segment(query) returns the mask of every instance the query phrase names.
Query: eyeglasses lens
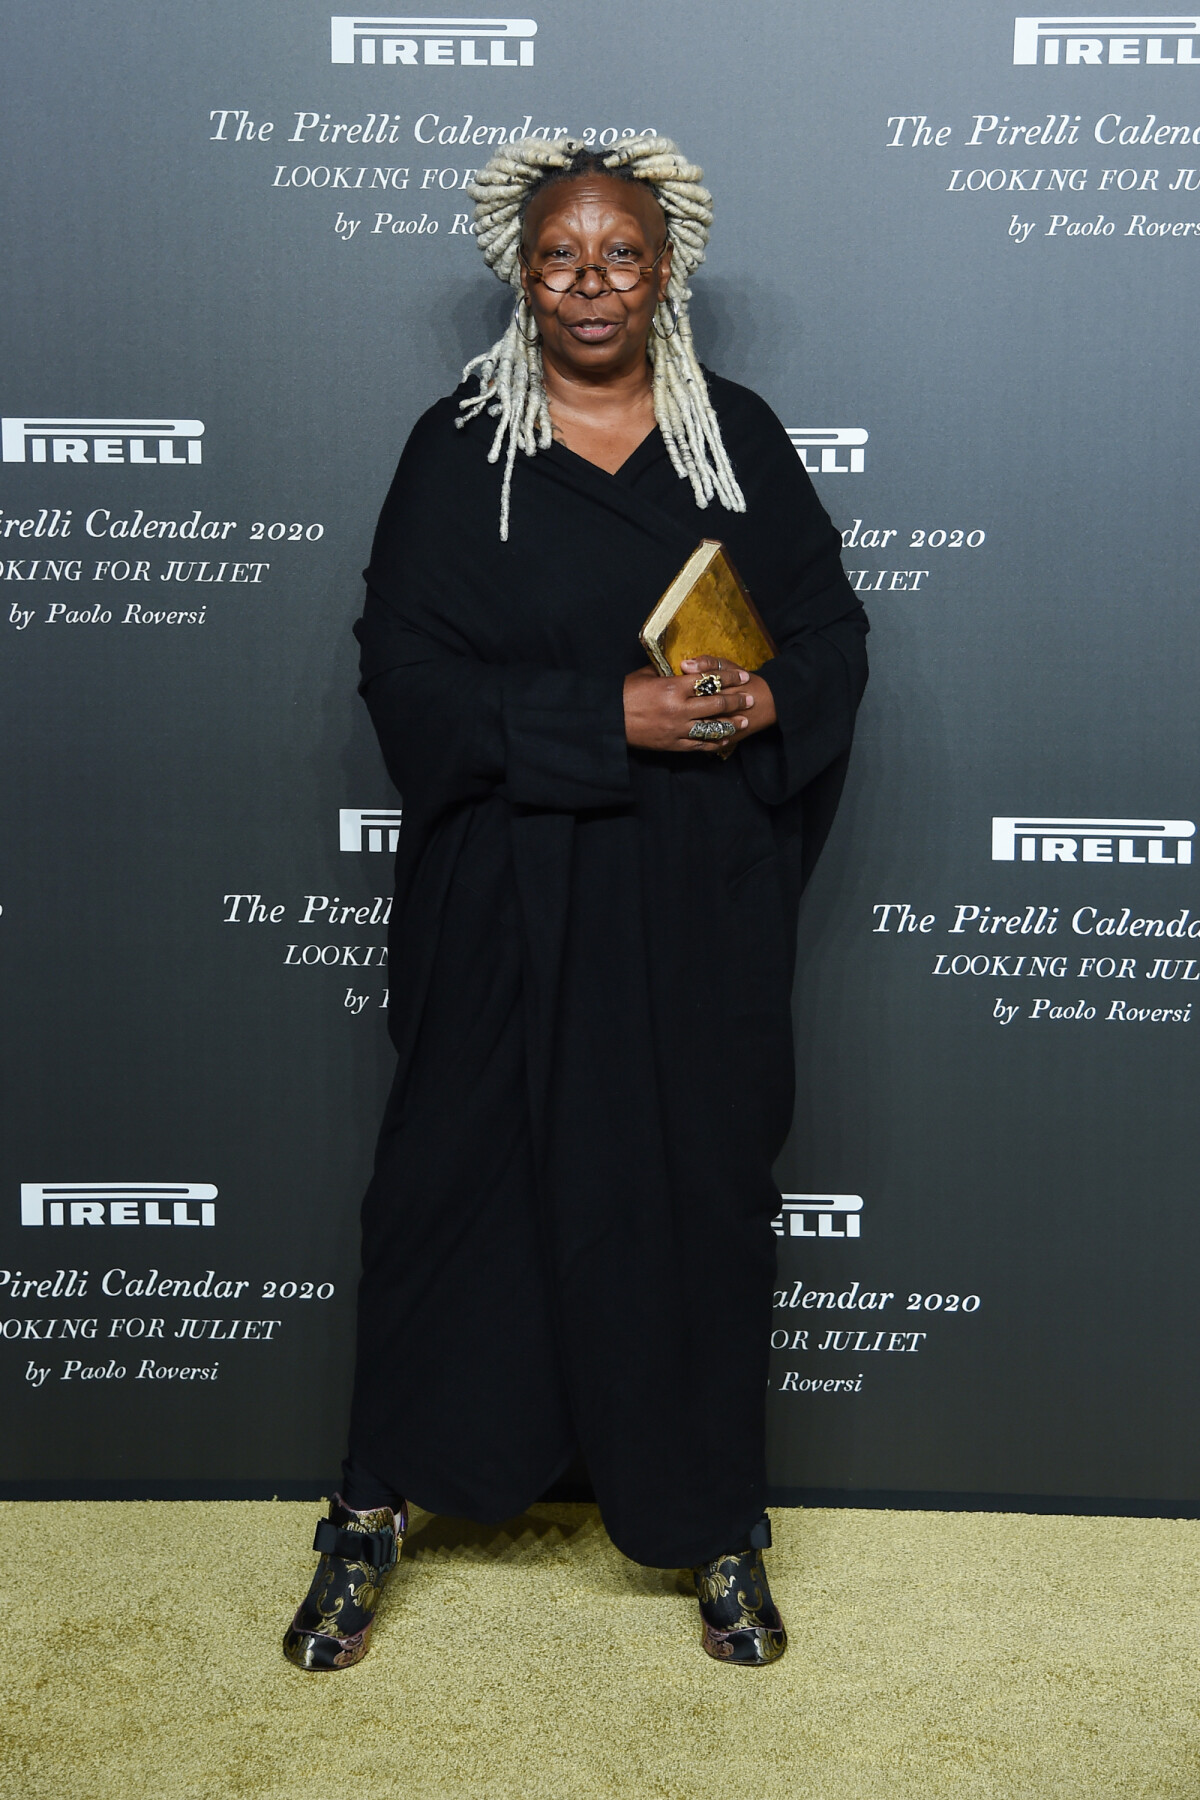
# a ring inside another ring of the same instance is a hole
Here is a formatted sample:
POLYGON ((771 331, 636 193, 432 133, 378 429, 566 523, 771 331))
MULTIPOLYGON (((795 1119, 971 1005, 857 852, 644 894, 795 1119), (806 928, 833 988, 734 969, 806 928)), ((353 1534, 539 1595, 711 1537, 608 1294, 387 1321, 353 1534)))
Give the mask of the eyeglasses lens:
MULTIPOLYGON (((611 288, 619 292, 629 291, 636 287, 642 279, 642 269, 634 260, 613 260, 596 269, 611 288)), ((559 265, 544 268, 541 275, 542 282, 553 293, 566 293, 575 287, 586 271, 576 267, 559 265)))

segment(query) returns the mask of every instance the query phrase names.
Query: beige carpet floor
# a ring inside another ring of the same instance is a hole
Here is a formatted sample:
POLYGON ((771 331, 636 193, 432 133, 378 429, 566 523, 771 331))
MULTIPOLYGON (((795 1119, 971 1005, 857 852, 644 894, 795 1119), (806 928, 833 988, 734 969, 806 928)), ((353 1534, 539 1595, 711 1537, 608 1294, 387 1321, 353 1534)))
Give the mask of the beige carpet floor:
POLYGON ((792 1637, 788 1656, 764 1672, 719 1667, 698 1650, 694 1605, 673 1575, 636 1568, 614 1551, 592 1508, 543 1505, 499 1532, 418 1514, 403 1563, 385 1595, 370 1657, 356 1671, 304 1676, 282 1661, 278 1638, 309 1577, 313 1506, 278 1503, 2 1505, 4 1651, 0 1792, 26 1800, 426 1800, 933 1800, 940 1798, 1197 1800, 1200 1795, 1199 1522, 803 1509, 776 1513, 772 1576, 792 1637))

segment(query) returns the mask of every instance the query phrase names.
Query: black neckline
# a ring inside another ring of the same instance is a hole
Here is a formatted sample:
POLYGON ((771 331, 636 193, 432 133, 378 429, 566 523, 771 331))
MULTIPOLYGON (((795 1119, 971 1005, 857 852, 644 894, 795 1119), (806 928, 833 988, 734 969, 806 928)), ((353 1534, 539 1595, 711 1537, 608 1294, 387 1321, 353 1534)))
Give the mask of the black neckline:
POLYGON ((657 422, 623 462, 615 471, 608 470, 575 451, 558 439, 553 440, 551 448, 582 464, 599 476, 618 481, 626 482, 640 473, 643 466, 665 448, 657 422))

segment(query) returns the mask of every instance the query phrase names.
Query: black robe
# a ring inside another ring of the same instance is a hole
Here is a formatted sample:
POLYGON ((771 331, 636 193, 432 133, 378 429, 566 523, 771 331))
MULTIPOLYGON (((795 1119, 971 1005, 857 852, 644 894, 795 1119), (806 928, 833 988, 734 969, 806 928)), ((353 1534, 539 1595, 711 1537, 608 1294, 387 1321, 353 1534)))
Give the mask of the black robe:
POLYGON ((771 1173, 793 1116, 791 995, 799 892, 833 817, 864 679, 866 619, 840 568, 840 541, 779 421, 754 393, 712 376, 711 394, 748 511, 699 510, 655 430, 613 476, 559 445, 516 462, 508 544, 498 538, 501 467, 486 460, 495 423, 485 416, 457 431, 457 394, 434 405, 413 429, 378 523, 360 637, 363 691, 403 807, 390 935, 390 1030, 400 1059, 367 1196, 351 1450, 355 1462, 431 1510, 492 1520, 520 1512, 582 1451, 610 1536, 632 1559, 664 1567, 697 1564, 740 1542, 763 1510, 765 1393, 779 1195, 771 1173), (780 649, 766 669, 779 721, 728 758, 630 750, 623 732, 622 678, 645 661, 637 636, 646 615, 702 537, 723 539, 780 649))

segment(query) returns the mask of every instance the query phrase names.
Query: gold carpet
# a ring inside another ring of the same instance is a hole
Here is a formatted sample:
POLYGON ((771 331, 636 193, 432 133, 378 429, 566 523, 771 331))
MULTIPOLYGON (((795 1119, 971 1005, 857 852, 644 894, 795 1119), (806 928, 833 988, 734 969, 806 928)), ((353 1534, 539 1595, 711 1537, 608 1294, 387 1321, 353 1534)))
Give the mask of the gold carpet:
POLYGON ((698 1648, 695 1605, 672 1575, 636 1568, 613 1550, 592 1508, 542 1505, 501 1532, 418 1515, 400 1569, 389 1583, 367 1662, 345 1674, 300 1674, 281 1659, 279 1635, 309 1580, 314 1506, 278 1503, 80 1503, 0 1506, 5 1630, 0 1792, 27 1800, 409 1800, 933 1800, 937 1797, 1194 1800, 1200 1795, 1198 1522, 839 1510, 777 1511, 770 1572, 792 1638, 788 1656, 766 1671, 714 1665, 698 1648))

